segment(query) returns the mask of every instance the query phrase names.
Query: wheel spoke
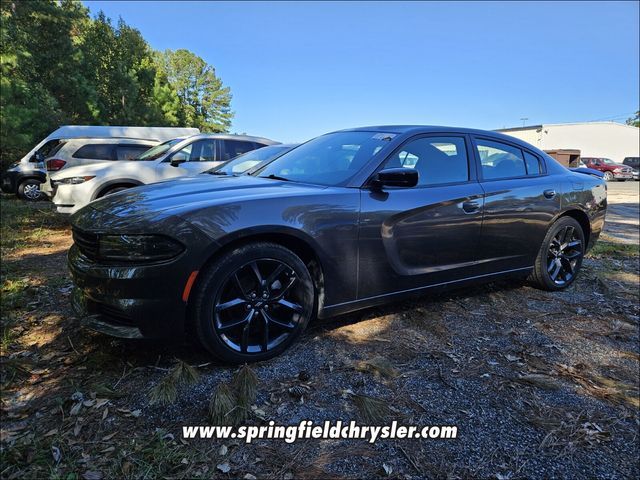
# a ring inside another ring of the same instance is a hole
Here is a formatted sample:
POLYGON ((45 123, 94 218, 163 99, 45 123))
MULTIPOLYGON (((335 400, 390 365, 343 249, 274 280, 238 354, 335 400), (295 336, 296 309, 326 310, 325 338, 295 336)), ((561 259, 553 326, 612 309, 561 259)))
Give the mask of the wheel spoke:
POLYGON ((254 310, 249 310, 249 311, 245 317, 240 320, 235 321, 225 325, 219 324, 217 329, 221 331, 225 331, 229 330, 246 323, 248 324, 251 318, 254 313, 254 310))
POLYGON ((292 276, 290 279, 289 283, 282 289, 278 295, 273 298, 277 300, 278 300, 283 298, 284 296, 291 288, 295 283, 298 277, 292 276))
POLYGON ((300 313, 305 309, 300 305, 281 298, 281 299, 278 300, 278 304, 295 311, 295 312, 300 313))
POLYGON ((569 242, 568 242, 565 247, 565 249, 568 248, 575 247, 581 245, 582 242, 579 240, 574 240, 569 242))
POLYGON ((555 269, 550 274, 551 279, 554 281, 555 281, 558 275, 562 268, 562 267, 561 263, 557 260, 555 262, 555 269))
POLYGON ((574 227, 568 226, 567 226, 564 231, 564 232, 561 243, 562 243, 563 247, 566 247, 566 243, 573 237, 574 229, 574 227))
POLYGON ((241 344, 241 352, 246 353, 248 349, 249 337, 249 333, 251 322, 249 321, 248 320, 245 326, 242 331, 241 344))
POLYGON ((216 305, 215 310, 218 312, 237 306, 246 304, 247 303, 244 299, 238 298, 236 298, 221 304, 216 305))
POLYGON ((271 323, 290 330, 295 328, 295 325, 291 323, 284 322, 273 317, 265 312, 263 312, 263 315, 268 319, 269 323, 271 323))
POLYGON ((262 351, 266 351, 268 350, 269 338, 269 327, 270 319, 268 315, 265 311, 261 311, 261 314, 264 321, 264 329, 263 333, 262 346, 261 344, 262 351))
POLYGON ((550 274, 555 265, 556 261, 556 257, 552 257, 550 263, 549 261, 548 267, 547 269, 550 274))
POLYGON ((566 253, 565 252, 564 257, 570 260, 576 259, 577 258, 581 256, 583 254, 579 251, 573 251, 575 252, 566 253))
POLYGON ((233 275, 234 282, 244 298, 248 298, 247 294, 244 289, 241 283, 237 274, 237 272, 236 271, 233 275))
POLYGON ((256 261, 252 262, 250 266, 254 273, 258 282, 259 287, 263 285, 263 278, 260 272, 256 261))
POLYGON ((287 267, 283 264, 279 264, 273 272, 267 277, 266 282, 265 282, 267 287, 271 288, 271 286, 275 281, 278 277, 279 275, 285 271, 287 267))

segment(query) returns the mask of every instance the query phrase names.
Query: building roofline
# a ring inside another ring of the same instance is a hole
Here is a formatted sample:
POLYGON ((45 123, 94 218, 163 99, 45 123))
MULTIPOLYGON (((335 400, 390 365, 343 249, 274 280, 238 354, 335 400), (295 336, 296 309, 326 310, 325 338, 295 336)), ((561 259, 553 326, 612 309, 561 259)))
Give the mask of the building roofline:
POLYGON ((521 131, 528 130, 535 130, 546 127, 557 126, 585 125, 613 125, 626 127, 631 128, 639 128, 633 126, 618 122, 610 121, 595 121, 593 122, 580 122, 558 123, 552 123, 544 124, 532 125, 521 127, 512 127, 500 129, 496 129, 495 131, 500 132, 521 131))

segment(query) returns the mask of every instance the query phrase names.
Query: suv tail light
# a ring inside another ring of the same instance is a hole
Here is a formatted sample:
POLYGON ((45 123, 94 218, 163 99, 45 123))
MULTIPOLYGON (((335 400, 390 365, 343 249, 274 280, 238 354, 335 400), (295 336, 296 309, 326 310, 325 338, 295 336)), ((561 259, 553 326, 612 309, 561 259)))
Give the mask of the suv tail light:
POLYGON ((46 162, 48 172, 49 171, 57 171, 63 168, 66 163, 66 161, 59 159, 51 159, 46 162))

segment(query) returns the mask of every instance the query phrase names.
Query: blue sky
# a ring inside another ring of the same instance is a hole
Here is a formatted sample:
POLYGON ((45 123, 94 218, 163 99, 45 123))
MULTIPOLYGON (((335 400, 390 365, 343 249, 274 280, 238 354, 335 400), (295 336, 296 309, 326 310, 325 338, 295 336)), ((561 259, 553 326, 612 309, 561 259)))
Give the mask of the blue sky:
POLYGON ((623 121, 640 107, 639 2, 630 2, 323 2, 118 2, 84 1, 93 14, 101 10, 115 21, 120 17, 139 30, 154 49, 187 48, 211 63, 225 84, 231 87, 235 114, 232 131, 249 133, 284 141, 301 141, 335 129, 378 124, 440 124, 490 129, 521 125, 521 117, 528 117, 527 124, 602 120, 623 121))

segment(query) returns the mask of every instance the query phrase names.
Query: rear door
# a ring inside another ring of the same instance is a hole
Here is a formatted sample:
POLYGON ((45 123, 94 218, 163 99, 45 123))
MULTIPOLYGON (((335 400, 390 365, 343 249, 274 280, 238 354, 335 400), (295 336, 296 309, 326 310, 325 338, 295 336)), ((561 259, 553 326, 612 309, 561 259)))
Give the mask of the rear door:
POLYGON ((551 221, 560 209, 561 186, 559 181, 552 176, 547 175, 545 161, 535 153, 509 142, 486 137, 474 136, 474 150, 480 182, 485 194, 482 235, 478 251, 480 273, 493 273, 532 266, 551 221))
POLYGON ((419 184, 412 188, 385 187, 382 192, 364 188, 361 192, 361 205, 358 298, 367 298, 465 278, 475 274, 475 262, 482 224, 483 191, 476 178, 470 139, 464 135, 423 135, 411 138, 390 155, 381 168, 405 167, 419 170, 419 184))

